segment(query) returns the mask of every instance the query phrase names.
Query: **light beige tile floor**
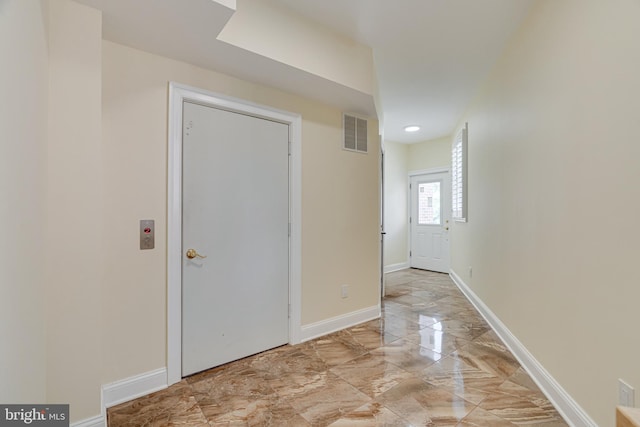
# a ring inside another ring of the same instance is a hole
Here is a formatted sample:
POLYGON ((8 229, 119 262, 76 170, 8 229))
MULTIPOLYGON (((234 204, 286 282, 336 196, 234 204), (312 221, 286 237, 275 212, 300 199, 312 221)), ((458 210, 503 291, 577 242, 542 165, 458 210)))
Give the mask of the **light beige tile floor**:
POLYGON ((109 409, 108 420, 110 427, 133 426, 437 426, 563 426, 567 425, 509 351, 456 287, 447 275, 419 270, 405 270, 387 275, 387 297, 383 301, 383 317, 300 345, 281 347, 189 377, 167 389, 109 409))

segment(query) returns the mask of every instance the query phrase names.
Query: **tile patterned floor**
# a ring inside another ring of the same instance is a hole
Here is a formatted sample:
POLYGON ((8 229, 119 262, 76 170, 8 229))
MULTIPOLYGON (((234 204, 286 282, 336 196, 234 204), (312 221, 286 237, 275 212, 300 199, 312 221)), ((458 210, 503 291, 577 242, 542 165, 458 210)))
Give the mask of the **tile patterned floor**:
POLYGON ((387 297, 383 303, 383 317, 297 346, 285 346, 191 376, 167 389, 109 409, 107 422, 110 427, 133 426, 432 426, 485 426, 498 427, 519 425, 553 427, 567 425, 500 340, 460 292, 447 275, 417 270, 406 270, 387 275, 387 297))

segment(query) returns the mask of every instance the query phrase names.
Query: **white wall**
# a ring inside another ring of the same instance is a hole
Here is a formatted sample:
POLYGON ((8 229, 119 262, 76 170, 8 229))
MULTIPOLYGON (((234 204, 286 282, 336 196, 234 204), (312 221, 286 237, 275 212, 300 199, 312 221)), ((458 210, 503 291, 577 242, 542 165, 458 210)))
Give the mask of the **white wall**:
POLYGON ((0 403, 46 402, 46 353, 45 300, 42 296, 45 290, 44 276, 45 192, 45 157, 47 130, 48 75, 46 9, 40 1, 0 0, 0 56, 2 63, 0 72, 0 243, 0 403))
MULTIPOLYGON (((167 98, 168 82, 173 81, 302 114, 302 324, 306 325, 377 305, 379 288, 378 145, 375 137, 369 140, 370 153, 365 155, 342 150, 342 114, 339 110, 307 99, 113 43, 103 41, 103 152, 102 157, 105 186, 104 210, 105 230, 105 282, 102 293, 105 321, 103 327, 105 363, 102 382, 110 382, 165 366, 166 332, 166 249, 167 98), (156 250, 140 251, 137 246, 137 222, 144 217, 156 219, 156 250), (341 284, 350 284, 350 297, 341 299, 341 284)), ((377 135, 376 119, 370 121, 369 135, 377 135)))
MULTIPOLYGON (((47 309, 47 398, 49 402, 71 403, 71 420, 82 419, 99 413, 103 342, 101 338, 104 257, 103 210, 103 180, 101 155, 101 12, 67 0, 49 1, 50 58, 49 81, 49 140, 47 158, 47 259, 46 268, 47 290, 45 294, 47 309)), ((117 311, 109 314, 117 316, 117 311)))
POLYGON ((408 145, 408 171, 414 171, 425 170, 450 166, 451 162, 451 151, 452 137, 437 138, 439 139, 425 141, 408 145))
MULTIPOLYGON (((0 283, 2 290, 0 317, 0 400, 4 402, 51 402, 71 404, 71 422, 99 415, 101 385, 166 366, 166 286, 167 121, 168 81, 176 81, 302 114, 302 323, 306 325, 379 305, 378 138, 369 139, 369 155, 342 151, 342 111, 314 101, 183 63, 102 41, 101 12, 70 1, 0 0, 0 58, 10 66, 0 68, 0 127, 3 136, 0 147, 0 221, 2 225, 0 283), (156 250, 141 252, 137 245, 138 220, 156 218, 156 250), (340 298, 341 284, 350 284, 350 298, 340 298)), ((378 123, 371 119, 369 133, 377 136, 378 123)))
POLYGON ((484 89, 462 121, 469 121, 469 223, 454 223, 452 268, 600 426, 613 426, 618 377, 640 388, 640 341, 638 337, 640 289, 637 270, 640 230, 635 221, 640 216, 639 171, 640 146, 635 129, 640 120, 640 24, 640 3, 636 0, 544 0, 536 2, 530 15, 498 63, 484 89), (473 278, 468 277, 468 267, 473 265, 473 278))
POLYGON ((274 3, 263 0, 245 0, 238 2, 236 11, 218 37, 220 40, 305 71, 369 95, 373 95, 376 87, 373 65, 373 54, 371 48, 342 35, 274 3))
POLYGON ((408 214, 407 194, 408 190, 408 145, 389 141, 385 141, 384 145, 385 149, 384 193, 385 197, 384 208, 384 217, 386 234, 384 238, 384 262, 387 269, 399 268, 408 262, 408 226, 407 222, 408 214))

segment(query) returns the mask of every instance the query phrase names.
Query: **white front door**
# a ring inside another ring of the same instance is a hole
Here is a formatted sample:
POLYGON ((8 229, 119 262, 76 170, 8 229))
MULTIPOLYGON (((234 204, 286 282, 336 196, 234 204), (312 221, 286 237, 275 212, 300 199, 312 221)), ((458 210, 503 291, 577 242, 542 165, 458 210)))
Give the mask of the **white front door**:
POLYGON ((447 172, 411 176, 410 181, 410 263, 410 267, 448 273, 449 269, 449 237, 451 202, 450 197, 450 179, 447 172))
POLYGON ((289 160, 288 155, 289 125, 212 107, 185 102, 183 111, 182 268, 182 377, 288 343, 289 255, 289 160))

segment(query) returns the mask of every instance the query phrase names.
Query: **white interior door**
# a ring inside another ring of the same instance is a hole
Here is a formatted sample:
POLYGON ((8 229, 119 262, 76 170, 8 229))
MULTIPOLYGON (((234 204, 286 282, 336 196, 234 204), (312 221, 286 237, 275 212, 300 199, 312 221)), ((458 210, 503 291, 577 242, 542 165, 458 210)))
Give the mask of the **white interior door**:
POLYGON ((450 197, 450 183, 449 172, 437 173, 412 176, 410 180, 410 199, 411 203, 410 212, 410 267, 449 273, 449 237, 451 202, 450 197))
POLYGON ((206 106, 184 102, 183 120, 182 307, 182 376, 188 375, 284 344, 288 343, 289 255, 289 162, 288 153, 289 127, 285 124, 206 106))

